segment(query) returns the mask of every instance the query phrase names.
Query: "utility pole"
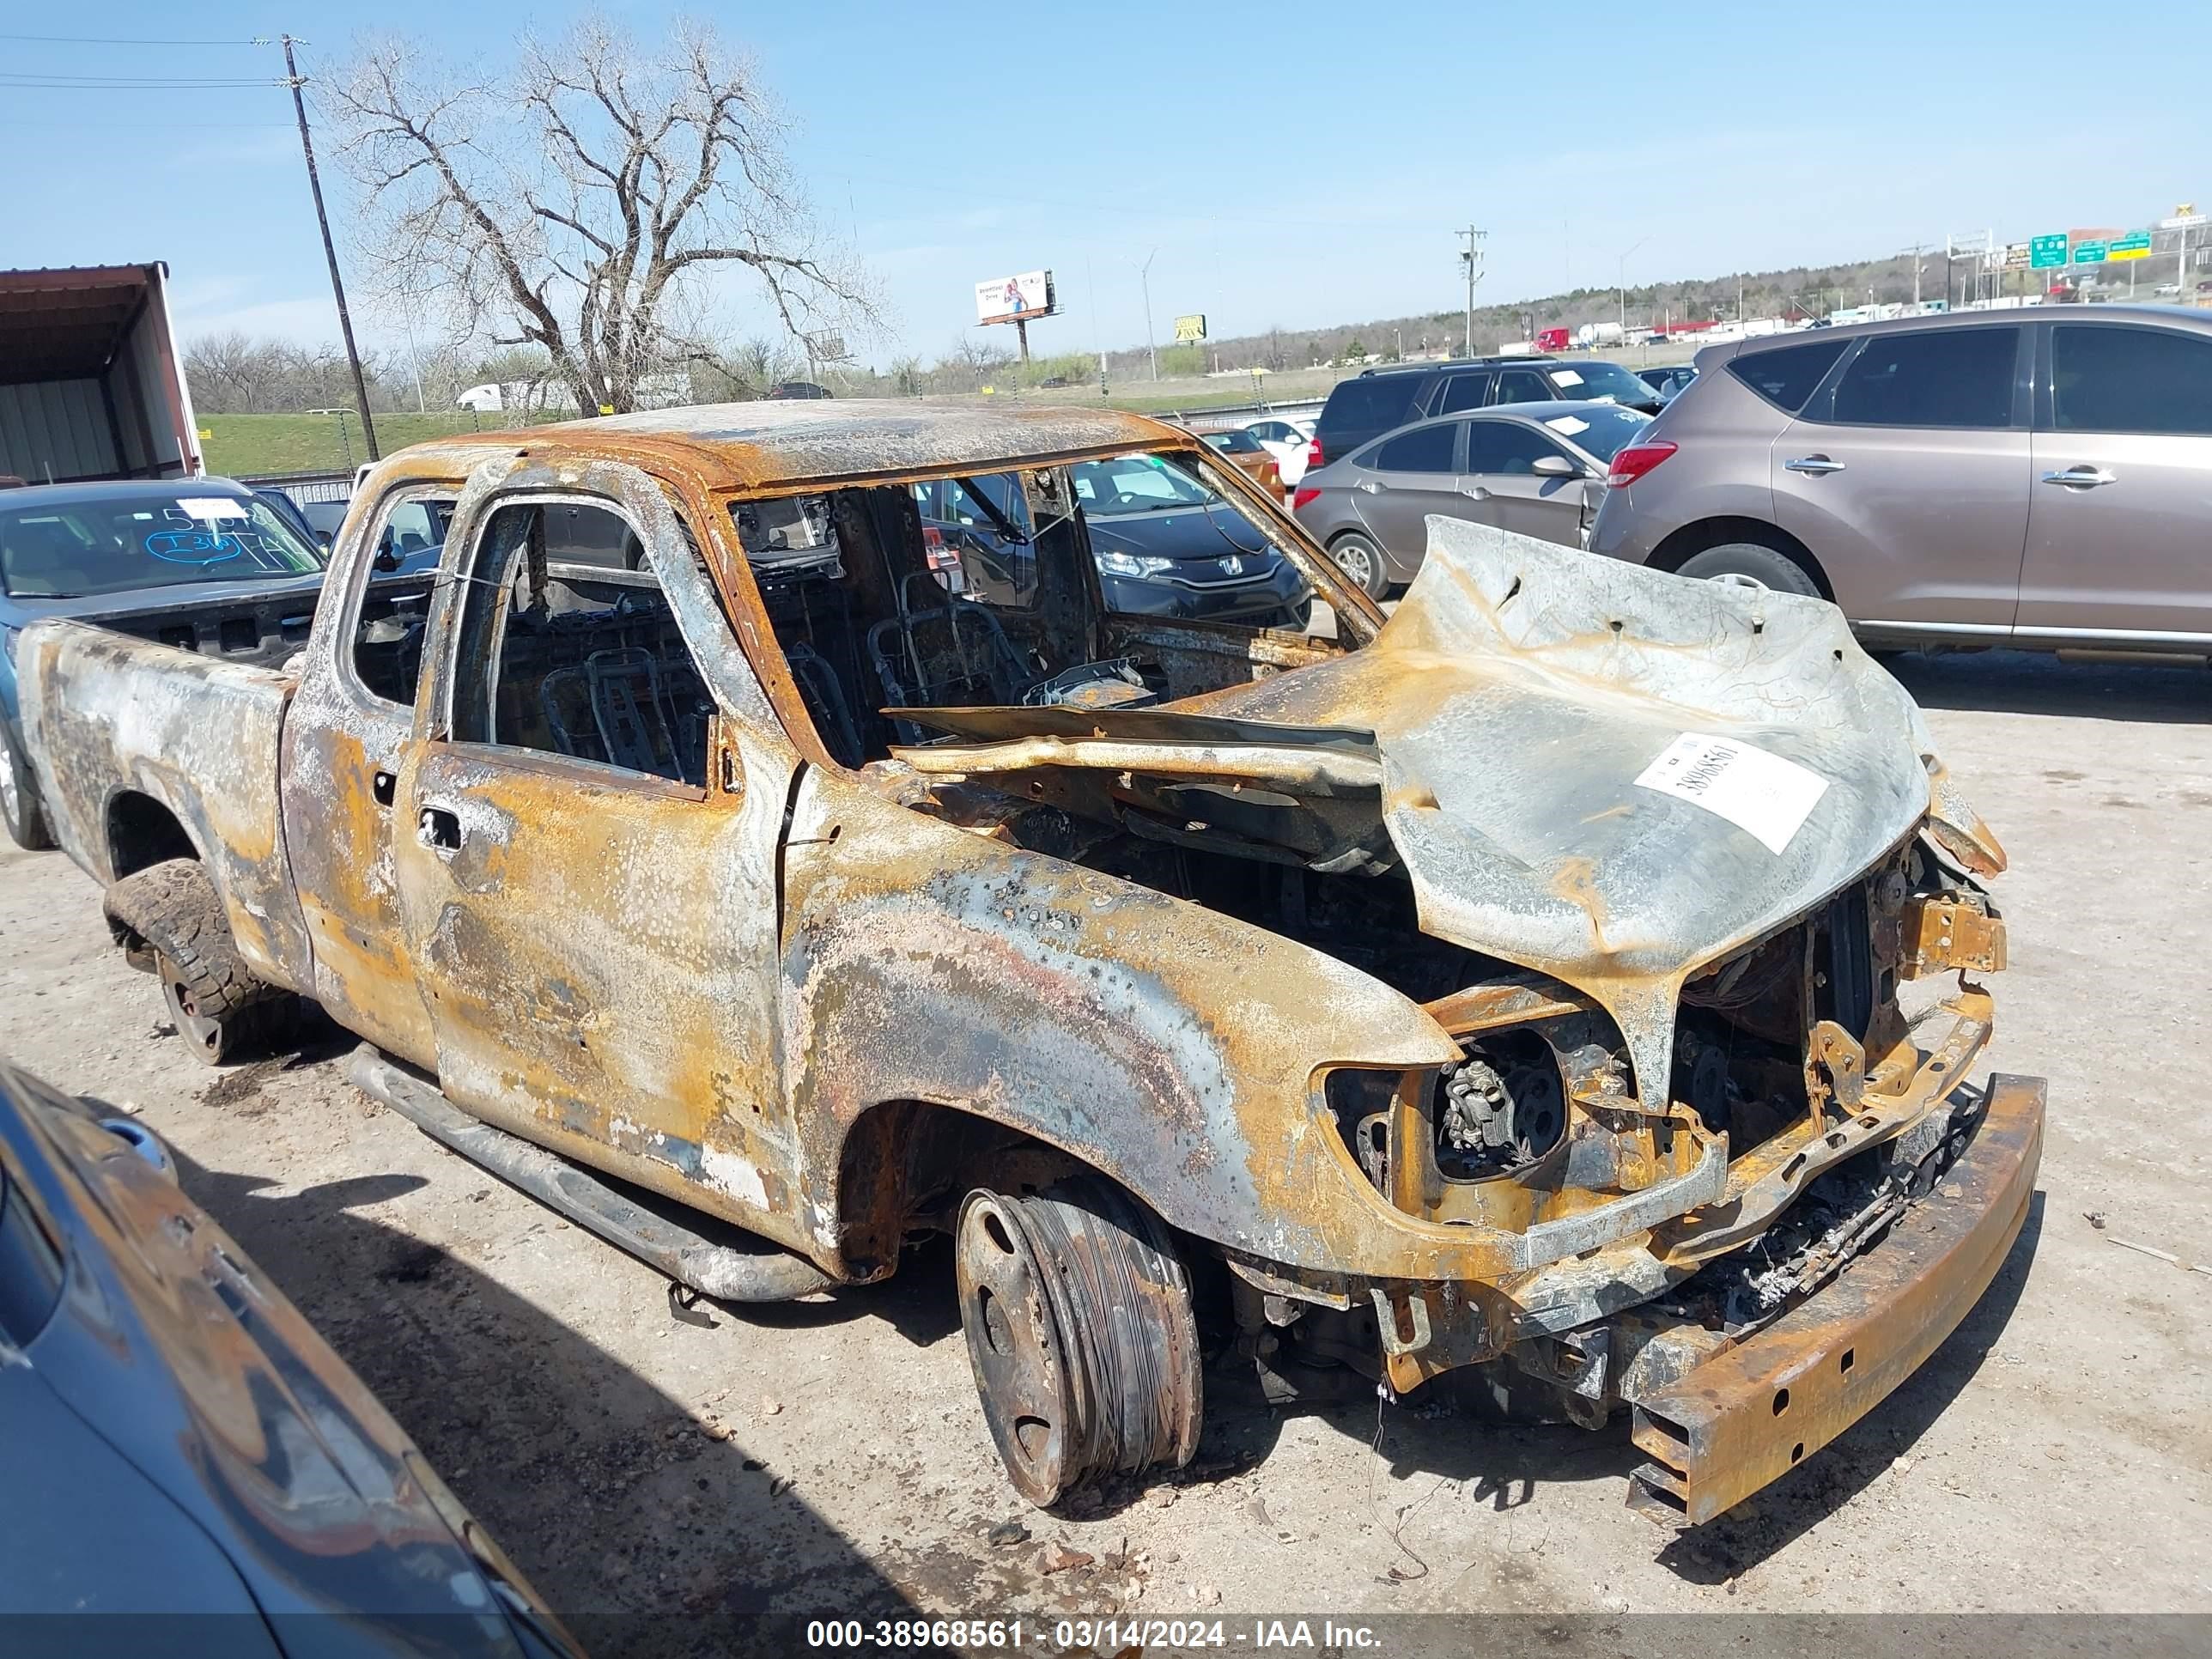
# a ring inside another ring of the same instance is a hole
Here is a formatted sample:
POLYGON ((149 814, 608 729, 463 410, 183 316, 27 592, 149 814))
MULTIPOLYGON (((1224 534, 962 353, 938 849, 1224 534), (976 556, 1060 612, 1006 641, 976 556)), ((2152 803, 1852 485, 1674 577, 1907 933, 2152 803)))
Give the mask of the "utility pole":
POLYGON ((1471 226, 1454 234, 1465 240, 1466 245, 1459 256, 1465 267, 1467 277, 1467 295, 1463 355, 1471 359, 1474 356, 1472 345, 1473 319, 1477 284, 1480 279, 1485 251, 1483 246, 1488 232, 1471 226))
POLYGON ((1157 256, 1158 250, 1155 246, 1140 267, 1140 281, 1143 291, 1150 377, 1156 383, 1158 379, 1157 355, 1152 330, 1152 314, 1150 308, 1148 276, 1150 265, 1157 256))
POLYGON ((1922 276, 1923 270, 1922 256, 1928 245, 1916 242, 1909 251, 1913 262, 1912 268, 1913 286, 1912 294, 1913 305, 1917 313, 1922 300, 1922 276))
POLYGON ((302 94, 304 81, 297 70, 294 50, 296 40, 287 33, 282 38, 287 69, 287 80, 294 97, 296 118, 315 210, 325 254, 343 341, 350 368, 368 459, 373 461, 381 459, 369 408, 362 368, 352 328, 317 170, 302 94))
POLYGON ((1625 283, 1625 261, 1649 240, 1647 236, 1620 255, 1617 264, 1617 286, 1620 300, 1620 324, 1625 338, 1626 330, 1625 283))

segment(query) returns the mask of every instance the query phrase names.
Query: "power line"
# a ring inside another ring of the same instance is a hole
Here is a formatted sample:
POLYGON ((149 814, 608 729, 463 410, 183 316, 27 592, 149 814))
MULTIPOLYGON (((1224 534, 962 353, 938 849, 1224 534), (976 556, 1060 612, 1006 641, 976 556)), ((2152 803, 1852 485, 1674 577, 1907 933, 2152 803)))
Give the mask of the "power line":
POLYGON ((0 128, 46 131, 70 131, 108 132, 123 131, 157 131, 176 136, 192 136, 204 131, 247 130, 291 130, 292 124, 279 122, 207 122, 193 119, 161 123, 122 123, 102 120, 85 121, 62 119, 40 120, 0 120, 0 128))
POLYGON ((0 33, 0 40, 41 44, 53 44, 169 47, 227 47, 268 46, 274 43, 269 37, 219 40, 200 39, 145 39, 101 37, 80 37, 21 33, 0 33))
POLYGON ((193 77, 174 76, 143 77, 78 76, 33 76, 0 71, 0 86, 12 91, 56 90, 176 89, 185 90, 235 89, 284 86, 282 77, 193 77))

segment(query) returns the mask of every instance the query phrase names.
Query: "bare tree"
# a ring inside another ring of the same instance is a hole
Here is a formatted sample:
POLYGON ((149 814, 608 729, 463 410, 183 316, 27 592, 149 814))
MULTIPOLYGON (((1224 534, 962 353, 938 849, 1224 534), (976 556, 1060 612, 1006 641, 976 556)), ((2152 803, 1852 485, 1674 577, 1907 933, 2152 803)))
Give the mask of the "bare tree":
POLYGON ((955 335, 951 350, 942 366, 953 369, 969 383, 965 389, 977 389, 995 373, 1013 362, 1013 354, 1002 348, 985 343, 969 333, 955 335))
POLYGON ((734 267, 750 271, 788 332, 872 327, 877 311, 864 276, 818 237, 782 152, 782 128, 750 60, 726 50, 707 27, 683 24, 658 54, 643 54, 624 33, 593 21, 548 44, 526 40, 515 73, 506 82, 447 79, 435 58, 396 40, 369 46, 324 97, 341 125, 340 154, 371 204, 362 252, 396 283, 408 270, 434 270, 472 324, 490 324, 494 344, 538 346, 584 409, 638 407, 641 382, 654 373, 717 359, 696 331, 708 272, 734 267))
MULTIPOLYGON (((195 338, 184 348, 185 368, 197 408, 210 413, 289 412, 351 403, 353 389, 346 358, 335 345, 306 346, 279 339, 254 339, 235 331, 195 338)), ((388 392, 380 382, 383 363, 374 352, 364 356, 363 368, 374 405, 381 410, 393 406, 388 392)))

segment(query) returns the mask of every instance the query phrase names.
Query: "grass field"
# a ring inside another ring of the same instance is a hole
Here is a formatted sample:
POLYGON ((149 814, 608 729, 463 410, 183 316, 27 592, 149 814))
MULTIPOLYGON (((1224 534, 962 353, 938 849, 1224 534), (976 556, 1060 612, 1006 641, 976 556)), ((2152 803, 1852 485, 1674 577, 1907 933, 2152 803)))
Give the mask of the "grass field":
MULTIPOLYGON (((200 417, 206 469, 212 474, 231 477, 349 469, 368 459, 358 419, 347 416, 342 434, 338 417, 325 415, 285 414, 282 415, 204 415, 200 417)), ((473 416, 467 410, 432 414, 386 413, 374 416, 380 450, 386 454, 428 439, 478 429, 495 430, 514 422, 511 416, 473 416)))

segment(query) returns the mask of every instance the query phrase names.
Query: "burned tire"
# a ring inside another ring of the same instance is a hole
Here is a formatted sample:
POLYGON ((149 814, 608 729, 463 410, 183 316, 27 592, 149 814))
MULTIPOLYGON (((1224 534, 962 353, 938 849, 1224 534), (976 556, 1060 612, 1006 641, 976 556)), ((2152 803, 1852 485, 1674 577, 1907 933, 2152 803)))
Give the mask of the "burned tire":
POLYGON ((111 929, 125 948, 149 952, 178 1031, 198 1057, 212 1066, 265 1054, 289 1030, 297 1006, 291 994, 254 976, 236 951, 216 888, 204 866, 195 860, 178 859, 155 865, 114 884, 104 903, 111 929))
POLYGON ((963 1329, 987 1423, 1014 1486, 1034 1504, 1048 1506, 1102 1474, 1188 1463, 1196 1449, 1202 1413, 1200 1359, 1189 1279, 1164 1224, 1121 1189, 1098 1179, 1076 1176, 1030 1196, 972 1191, 963 1205, 956 1235, 956 1273, 963 1329))
POLYGON ((1805 568, 1784 553, 1759 543, 1735 542, 1707 548, 1685 561, 1676 572, 1683 576, 1818 598, 1821 596, 1818 585, 1805 568))
POLYGON ((52 849, 55 844, 46 823, 34 772, 3 723, 0 723, 0 820, 3 820, 9 836, 19 848, 30 852, 52 849))

